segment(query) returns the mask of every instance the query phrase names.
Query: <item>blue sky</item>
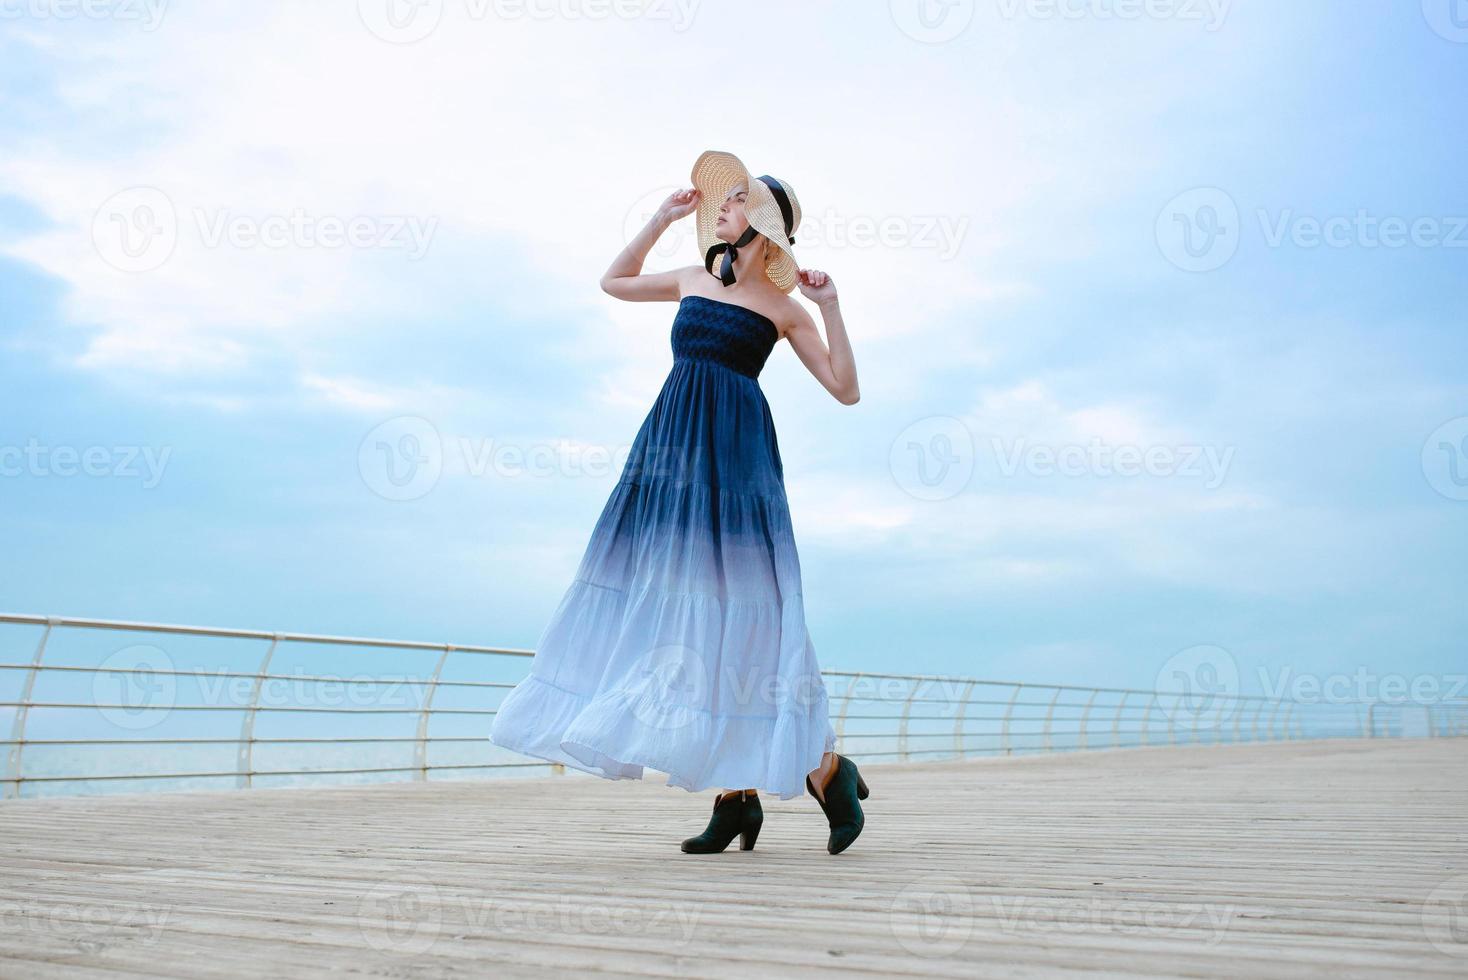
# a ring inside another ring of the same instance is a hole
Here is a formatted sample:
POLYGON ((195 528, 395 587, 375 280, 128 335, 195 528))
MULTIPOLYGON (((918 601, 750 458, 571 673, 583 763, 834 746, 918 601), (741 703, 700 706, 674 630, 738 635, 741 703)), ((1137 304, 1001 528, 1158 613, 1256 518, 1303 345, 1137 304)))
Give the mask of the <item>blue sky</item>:
MULTIPOLYGON (((1150 687, 1177 652, 1207 643, 1231 652, 1247 692, 1284 673, 1463 673, 1468 497, 1446 468, 1468 412, 1466 323, 1468 38, 1432 0, 1341 7, 1321 0, 1157 4, 1155 16, 1125 17, 1126 2, 956 4, 949 16, 972 19, 951 40, 914 30, 909 4, 645 4, 646 16, 518 16, 445 0, 437 28, 412 44, 381 38, 377 7, 366 0, 219 11, 197 4, 117 4, 114 17, 66 18, 39 2, 0 23, 0 446, 51 460, 0 476, 0 605, 7 610, 531 647, 570 579, 617 468, 670 363, 671 306, 613 302, 596 282, 647 207, 683 181, 700 150, 724 148, 795 186, 806 213, 798 256, 836 279, 858 363, 863 401, 840 407, 781 346, 762 376, 780 435, 814 641, 823 666, 1150 687), (421 430, 428 423, 443 470, 428 491, 399 501, 363 440, 421 430), (128 256, 119 226, 169 212, 172 249, 128 256), (496 446, 562 460, 541 473, 475 464, 496 446), (97 475, 69 474, 64 453, 99 448, 97 475), (1120 451, 1154 460, 1135 476, 1094 461, 1120 451), (1379 245, 1383 221, 1413 230, 1400 248, 1379 245), (334 246, 325 227, 357 223, 359 242, 334 246), (1311 244, 1313 224, 1334 220, 1335 244, 1311 244), (1045 453, 1082 463, 1056 472, 1045 453)), ((690 228, 678 229, 650 269, 697 262, 690 228)))

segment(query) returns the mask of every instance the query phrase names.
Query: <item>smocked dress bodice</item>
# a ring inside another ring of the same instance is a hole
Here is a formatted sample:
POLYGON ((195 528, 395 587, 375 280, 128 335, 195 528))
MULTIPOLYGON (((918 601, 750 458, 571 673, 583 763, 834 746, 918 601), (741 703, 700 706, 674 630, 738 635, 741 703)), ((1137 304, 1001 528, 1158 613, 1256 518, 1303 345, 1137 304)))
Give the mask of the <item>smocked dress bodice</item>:
POLYGON ((751 378, 757 378, 779 337, 778 327, 769 318, 747 307, 694 295, 682 297, 673 325, 671 341, 675 361, 688 360, 713 361, 751 378))

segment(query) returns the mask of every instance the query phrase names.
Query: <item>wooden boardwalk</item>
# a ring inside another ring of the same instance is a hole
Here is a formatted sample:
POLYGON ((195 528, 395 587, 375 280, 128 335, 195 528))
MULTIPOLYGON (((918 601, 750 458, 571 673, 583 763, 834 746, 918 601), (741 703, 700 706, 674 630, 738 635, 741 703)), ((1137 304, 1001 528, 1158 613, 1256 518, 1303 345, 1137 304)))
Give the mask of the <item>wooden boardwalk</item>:
POLYGON ((826 855, 824 819, 811 799, 766 802, 766 823, 755 852, 684 856, 677 843, 702 829, 713 794, 690 795, 655 781, 613 783, 588 777, 24 800, 0 803, 0 977, 251 976, 531 977, 573 972, 692 976, 750 975, 1123 976, 1315 977, 1468 976, 1468 741, 1446 739, 1158 749, 863 768, 872 788, 866 834, 843 856, 826 855))

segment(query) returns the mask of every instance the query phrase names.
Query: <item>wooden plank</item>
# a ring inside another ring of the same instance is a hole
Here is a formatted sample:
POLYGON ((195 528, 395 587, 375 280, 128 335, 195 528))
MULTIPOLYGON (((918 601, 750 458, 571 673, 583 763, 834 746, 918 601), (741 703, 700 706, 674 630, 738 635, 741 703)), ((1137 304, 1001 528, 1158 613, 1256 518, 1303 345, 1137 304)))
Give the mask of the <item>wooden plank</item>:
POLYGON ((526 976, 568 973, 686 976, 742 968, 776 974, 974 976, 1464 976, 1468 971, 1468 937, 1454 938, 1428 897, 1468 887, 1468 741, 1444 739, 1172 748, 862 767, 872 788, 866 833, 847 854, 826 855, 824 818, 812 800, 765 801, 766 822, 755 852, 684 856, 677 844, 705 824, 713 794, 691 795, 657 783, 567 777, 13 800, 0 805, 0 976, 307 976, 348 971, 420 976, 526 976))

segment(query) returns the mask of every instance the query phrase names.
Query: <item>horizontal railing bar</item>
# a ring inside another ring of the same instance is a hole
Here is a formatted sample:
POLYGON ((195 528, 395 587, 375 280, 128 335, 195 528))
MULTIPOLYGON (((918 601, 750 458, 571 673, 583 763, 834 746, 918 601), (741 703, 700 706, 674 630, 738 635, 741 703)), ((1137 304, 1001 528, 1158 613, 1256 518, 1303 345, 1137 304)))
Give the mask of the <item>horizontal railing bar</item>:
POLYGON ((68 664, 24 664, 0 663, 0 669, 15 669, 41 671, 158 675, 180 677, 198 677, 212 679, 283 680, 302 682, 387 685, 400 684, 448 687, 512 688, 515 684, 507 682, 435 680, 431 678, 354 676, 350 677, 336 677, 325 675, 283 674, 262 674, 224 671, 161 669, 146 667, 127 668, 68 664))
MULTIPOLYGON (((422 714, 424 709, 420 706, 397 708, 358 708, 256 705, 246 704, 214 705, 138 705, 103 703, 29 702, 0 701, 0 707, 95 709, 114 709, 138 712, 147 711, 232 711, 328 713, 343 714, 371 714, 394 713, 422 714)), ((458 708, 434 708, 429 709, 432 714, 457 714, 492 715, 497 713, 493 710, 458 708)))
MULTIPOLYGON (((888 679, 911 680, 939 683, 973 684, 977 686, 991 686, 1029 690, 1062 691, 1071 691, 1088 694, 1092 692, 1137 695, 1183 695, 1179 692, 1123 688, 1095 687, 981 679, 959 676, 897 674, 859 671, 823 670, 822 674, 829 676, 839 676, 863 679, 888 679)), ((1263 695, 1252 695, 1215 693, 1204 696, 1220 699, 1288 704, 1292 702, 1263 695)), ((832 695, 840 698, 845 694, 832 695)), ((860 696, 852 700, 863 700, 860 696)))
POLYGON ((514 648, 502 648, 470 645, 379 639, 230 628, 206 627, 67 617, 0 613, 0 623, 5 623, 74 628, 160 633, 221 638, 240 638, 282 642, 379 647, 433 651, 449 651, 478 654, 534 657, 534 651, 514 648))
MULTIPOLYGON (((23 778, 0 778, 0 783, 111 780, 144 779, 221 778, 235 778, 242 774, 238 769, 220 772, 157 773, 125 774, 98 774, 27 776, 23 778)), ((250 777, 404 772, 411 771, 421 771, 426 767, 414 766, 371 768, 294 770, 255 770, 248 773, 250 777)), ((434 765, 426 766, 430 770, 448 770, 498 768, 549 767, 557 764, 547 762, 522 762, 434 765)))
POLYGON ((485 742, 485 736, 428 736, 421 739, 411 736, 324 738, 265 738, 243 739, 236 737, 208 737, 192 739, 174 738, 142 739, 50 739, 0 740, 0 745, 149 745, 172 744, 197 745, 237 745, 247 741, 257 744, 330 744, 343 743, 360 744, 395 743, 399 742, 410 743, 442 741, 447 742, 485 742))

